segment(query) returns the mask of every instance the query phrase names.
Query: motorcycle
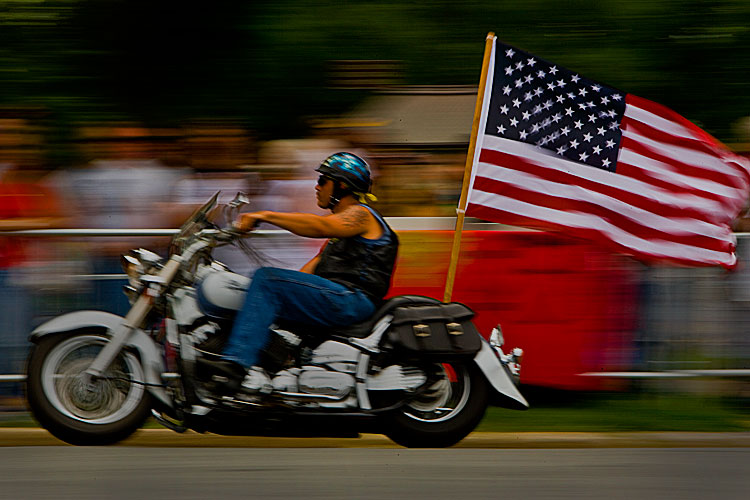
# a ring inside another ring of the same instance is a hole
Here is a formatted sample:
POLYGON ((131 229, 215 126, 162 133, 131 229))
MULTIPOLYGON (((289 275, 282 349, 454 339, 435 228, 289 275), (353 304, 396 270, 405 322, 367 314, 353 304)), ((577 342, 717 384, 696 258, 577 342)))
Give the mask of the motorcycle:
MULTIPOLYGON (((190 430, 230 435, 321 436, 356 436, 363 432, 383 433, 403 447, 444 447, 456 444, 476 428, 490 402, 509 408, 526 409, 528 404, 517 388, 522 352, 518 347, 505 355, 499 324, 486 341, 472 324, 473 311, 460 303, 444 303, 428 297, 407 295, 390 298, 366 322, 332 329, 278 321, 262 354, 263 365, 272 377, 273 391, 251 394, 206 367, 206 360, 217 360, 251 279, 232 272, 211 256, 214 248, 234 244, 253 256, 251 242, 257 232, 246 233, 212 223, 218 193, 192 214, 172 239, 167 260, 143 248, 123 255, 123 267, 130 279, 125 289, 132 307, 124 318, 107 312, 88 310, 66 313, 37 327, 29 336, 33 346, 27 362, 27 398, 31 411, 40 424, 59 439, 75 445, 107 445, 123 440, 140 428, 149 416, 176 432, 190 430)), ((225 220, 233 220, 248 199, 240 192, 224 209, 225 220)))

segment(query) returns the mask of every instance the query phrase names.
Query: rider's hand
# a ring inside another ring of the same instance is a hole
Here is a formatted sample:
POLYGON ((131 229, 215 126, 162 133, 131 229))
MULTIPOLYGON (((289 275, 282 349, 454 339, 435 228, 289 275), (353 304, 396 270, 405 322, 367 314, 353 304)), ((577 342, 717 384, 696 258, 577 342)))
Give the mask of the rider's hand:
POLYGON ((263 212, 252 212, 240 214, 239 218, 235 221, 234 226, 238 229, 242 231, 250 231, 254 229, 262 220, 263 212))

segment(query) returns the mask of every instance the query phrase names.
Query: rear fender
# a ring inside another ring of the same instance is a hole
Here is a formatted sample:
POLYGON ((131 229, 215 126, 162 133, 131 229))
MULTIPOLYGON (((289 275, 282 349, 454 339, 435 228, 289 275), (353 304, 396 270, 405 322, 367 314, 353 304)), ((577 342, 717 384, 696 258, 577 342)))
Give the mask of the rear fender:
MULTIPOLYGON (((38 343, 41 339, 50 335, 68 333, 90 328, 106 330, 107 336, 124 322, 124 318, 108 312, 91 310, 85 310, 68 313, 54 318, 42 324, 31 332, 29 340, 34 343, 38 343)), ((145 377, 148 391, 163 405, 171 408, 173 405, 163 386, 162 376, 163 366, 162 356, 153 340, 144 332, 140 329, 133 329, 130 334, 126 345, 138 351, 145 377)))
POLYGON ((528 403, 516 387, 506 369, 488 342, 482 339, 482 345, 480 350, 475 356, 474 361, 485 376, 493 389, 501 396, 498 402, 498 406, 524 410, 530 407, 528 403))

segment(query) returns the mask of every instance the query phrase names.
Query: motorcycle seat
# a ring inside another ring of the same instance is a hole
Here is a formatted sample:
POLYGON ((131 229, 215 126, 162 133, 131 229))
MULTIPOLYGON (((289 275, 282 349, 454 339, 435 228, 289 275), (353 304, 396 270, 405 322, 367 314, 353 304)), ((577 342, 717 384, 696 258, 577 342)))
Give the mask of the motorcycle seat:
POLYGON ((328 327, 317 325, 305 325, 283 321, 278 322, 278 327, 282 329, 298 332, 317 337, 329 337, 333 336, 342 337, 367 338, 371 333, 376 323, 384 316, 392 312, 395 308, 405 306, 423 304, 437 304, 441 301, 430 297, 415 295, 399 295, 391 298, 385 301, 370 318, 364 321, 350 325, 328 327))

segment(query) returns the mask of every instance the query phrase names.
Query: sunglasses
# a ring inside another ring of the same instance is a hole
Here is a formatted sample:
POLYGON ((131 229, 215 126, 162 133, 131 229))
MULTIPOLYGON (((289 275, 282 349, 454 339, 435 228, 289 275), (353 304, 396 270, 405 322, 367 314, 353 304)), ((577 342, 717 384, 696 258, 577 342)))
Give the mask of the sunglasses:
POLYGON ((317 181, 318 186, 323 187, 330 179, 330 181, 334 180, 330 177, 324 175, 320 175, 317 181))

